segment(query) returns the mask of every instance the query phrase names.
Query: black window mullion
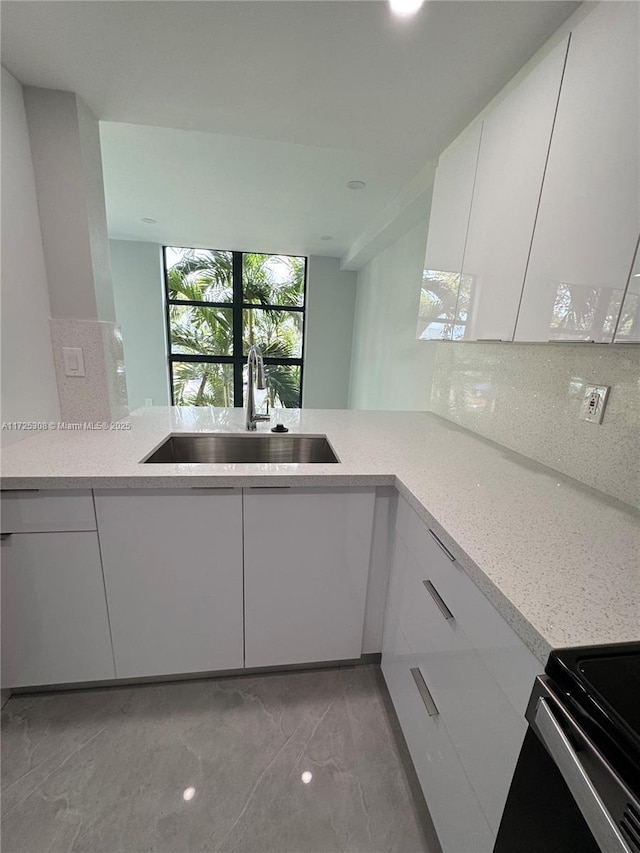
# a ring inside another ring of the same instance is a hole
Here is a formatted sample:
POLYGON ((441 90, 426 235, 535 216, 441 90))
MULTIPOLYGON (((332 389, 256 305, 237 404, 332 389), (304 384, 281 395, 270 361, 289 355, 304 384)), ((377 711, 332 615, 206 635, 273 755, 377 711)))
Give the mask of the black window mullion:
POLYGON ((294 312, 304 313, 305 309, 304 306, 280 305, 274 304, 252 303, 243 303, 242 305, 243 309, 249 309, 287 312, 285 313, 294 312))
POLYGON ((168 298, 168 305, 197 307, 218 308, 232 310, 233 306, 233 302, 215 302, 194 300, 178 299, 168 298))
POLYGON ((163 247, 163 273, 166 299, 165 303, 169 377, 171 404, 175 404, 173 371, 174 363, 185 362, 211 364, 233 364, 234 407, 243 407, 243 369, 246 358, 243 352, 243 310, 263 310, 275 312, 302 312, 302 357, 286 358, 264 357, 265 365, 295 366, 300 368, 300 385, 298 406, 302 404, 302 386, 304 366, 307 276, 308 270, 306 257, 305 264, 303 290, 303 305, 276 305, 245 302, 243 298, 243 252, 237 251, 232 252, 232 286, 233 298, 232 302, 211 302, 196 300, 173 299, 169 297, 168 274, 166 252, 166 247, 163 247), (233 325, 232 336, 232 356, 177 353, 172 352, 170 305, 216 308, 230 310, 232 314, 233 325))
POLYGON ((213 363, 230 364, 234 364, 235 360, 233 356, 217 355, 211 355, 201 354, 195 355, 187 353, 173 353, 169 355, 169 362, 176 362, 201 363, 209 364, 213 363))
POLYGON ((304 310, 302 320, 302 346, 301 355, 300 376, 300 385, 299 392, 298 407, 302 409, 304 371, 304 367, 306 340, 306 317, 307 299, 308 271, 309 267, 308 262, 308 258, 305 257, 304 268, 303 295, 303 302, 304 310))
POLYGON ((234 407, 243 407, 244 403, 243 398, 243 322, 242 310, 243 296, 243 277, 242 252, 234 252, 232 254, 233 311, 233 345, 234 367, 234 407))
POLYGON ((170 406, 175 405, 174 396, 173 368, 171 360, 172 345, 169 300, 168 267, 167 266, 167 253, 166 246, 162 246, 163 272, 163 277, 165 292, 165 314, 167 345, 169 376, 170 406))

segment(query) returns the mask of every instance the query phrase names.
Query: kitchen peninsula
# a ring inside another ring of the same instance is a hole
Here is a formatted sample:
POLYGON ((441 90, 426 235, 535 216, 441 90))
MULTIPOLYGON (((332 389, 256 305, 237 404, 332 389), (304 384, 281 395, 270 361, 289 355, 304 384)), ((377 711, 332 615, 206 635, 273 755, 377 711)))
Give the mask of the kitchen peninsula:
MULTIPOLYGON (((631 507, 429 413, 322 410, 289 410, 284 420, 292 433, 326 435, 340 460, 340 464, 181 464, 145 465, 141 462, 172 433, 243 432, 243 410, 199 408, 143 408, 130 415, 131 430, 46 432, 7 447, 2 453, 3 490, 140 489, 272 486, 395 487, 421 518, 437 533, 465 571, 542 664, 552 648, 640 639, 640 529, 637 512, 631 507)), ((268 432, 269 425, 259 425, 259 432, 268 432)))

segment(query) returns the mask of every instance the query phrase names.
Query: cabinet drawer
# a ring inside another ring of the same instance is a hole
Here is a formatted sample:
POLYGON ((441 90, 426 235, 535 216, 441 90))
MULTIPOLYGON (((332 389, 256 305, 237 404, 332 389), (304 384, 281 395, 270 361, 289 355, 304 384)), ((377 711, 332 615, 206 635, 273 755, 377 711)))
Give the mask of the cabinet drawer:
POLYGON ((429 716, 411 669, 421 669, 419 656, 413 655, 392 611, 387 609, 383 650, 382 671, 416 771, 444 853, 488 853, 493 849, 494 836, 445 726, 442 715, 429 716))
POLYGON ((92 493, 88 490, 79 491, 75 490, 18 490, 2 492, 1 505, 1 525, 3 533, 38 533, 43 532, 96 530, 96 521, 92 493))
POLYGON ((421 671, 454 748, 493 831, 497 831, 526 728, 525 718, 517 713, 475 650, 468 648, 418 655, 414 658, 421 671))
POLYGON ((476 649, 484 664, 504 691, 514 708, 520 715, 524 714, 534 679, 542 671, 543 666, 458 564, 452 562, 445 573, 435 571, 437 588, 454 615, 455 622, 468 639, 471 646, 476 649))
POLYGON ((398 631, 394 624, 400 626, 401 639, 394 642, 390 634, 384 647, 388 650, 397 644, 403 647, 413 667, 419 667, 440 715, 440 725, 444 726, 492 829, 497 830, 526 727, 524 717, 518 713, 460 627, 456 618, 445 618, 446 605, 437 603, 437 589, 433 587, 434 597, 427 592, 422 579, 428 573, 420 562, 405 545, 402 539, 397 538, 394 568, 403 581, 396 589, 396 576, 388 609, 390 623, 389 631, 398 631))
MULTIPOLYGON (((534 678, 542 671, 542 665, 456 561, 449 559, 425 524, 402 498, 398 507, 397 539, 404 542, 412 557, 407 557, 407 564, 416 566, 423 576, 410 581, 410 574, 406 575, 407 583, 412 583, 415 594, 413 608, 422 600, 425 604, 425 621, 435 615, 441 615, 441 622, 448 626, 451 634, 460 634, 461 643, 475 649, 518 713, 524 715, 534 678), (454 618, 447 620, 440 614, 434 601, 427 596, 418 596, 419 582, 429 580, 454 618)), ((455 545, 444 544, 455 558, 455 545)), ((404 578, 393 578, 391 583, 405 584, 404 578)))
MULTIPOLYGON (((439 591, 435 584, 438 579, 432 580, 434 573, 430 571, 428 564, 407 547, 405 540, 398 534, 395 545, 394 568, 390 582, 388 604, 401 626, 411 651, 418 654, 433 651, 444 651, 468 648, 469 642, 455 618, 447 619, 444 612, 437 606, 436 599, 439 591)), ((441 606, 447 607, 441 599, 441 606)))

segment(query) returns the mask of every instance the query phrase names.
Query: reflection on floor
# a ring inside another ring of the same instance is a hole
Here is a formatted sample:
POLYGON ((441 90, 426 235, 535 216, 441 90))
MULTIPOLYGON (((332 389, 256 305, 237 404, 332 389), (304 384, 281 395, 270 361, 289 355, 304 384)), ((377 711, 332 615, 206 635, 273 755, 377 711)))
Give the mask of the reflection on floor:
POLYGON ((2 710, 2 853, 78 851, 113 853, 232 851, 236 853, 289 853, 347 851, 408 853, 439 850, 429 816, 417 786, 379 670, 375 665, 300 672, 12 697, 2 710))

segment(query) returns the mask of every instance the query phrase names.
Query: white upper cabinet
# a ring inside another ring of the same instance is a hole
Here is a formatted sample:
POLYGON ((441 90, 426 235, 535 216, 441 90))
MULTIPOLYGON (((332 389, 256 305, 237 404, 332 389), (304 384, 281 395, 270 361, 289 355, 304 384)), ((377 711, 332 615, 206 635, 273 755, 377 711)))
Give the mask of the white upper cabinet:
POLYGON ((603 2, 572 30, 569 50, 515 336, 520 341, 573 340, 611 341, 640 230, 639 181, 640 123, 639 31, 640 5, 632 2, 603 2))
POLYGON ((640 343, 640 243, 639 243, 624 299, 614 339, 614 343, 640 343))
POLYGON ((456 309, 470 211, 482 129, 481 124, 477 124, 452 144, 440 157, 434 184, 422 286, 417 335, 419 339, 452 339, 459 335, 455 327, 456 309))
POLYGON ((568 36, 534 68, 484 120, 462 271, 462 278, 457 310, 460 336, 466 340, 489 339, 512 340, 534 227, 568 45, 568 36))

